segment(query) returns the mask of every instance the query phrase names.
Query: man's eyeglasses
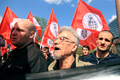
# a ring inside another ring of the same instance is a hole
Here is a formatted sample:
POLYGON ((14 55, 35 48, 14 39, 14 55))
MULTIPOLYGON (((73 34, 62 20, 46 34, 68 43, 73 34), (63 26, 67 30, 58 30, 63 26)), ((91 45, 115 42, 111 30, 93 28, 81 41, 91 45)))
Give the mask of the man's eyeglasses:
POLYGON ((58 40, 59 40, 59 44, 60 43, 62 42, 66 39, 70 41, 64 41, 66 42, 74 43, 76 42, 72 41, 71 42, 69 38, 62 36, 57 38, 56 38, 52 40, 53 45, 55 41, 58 40))

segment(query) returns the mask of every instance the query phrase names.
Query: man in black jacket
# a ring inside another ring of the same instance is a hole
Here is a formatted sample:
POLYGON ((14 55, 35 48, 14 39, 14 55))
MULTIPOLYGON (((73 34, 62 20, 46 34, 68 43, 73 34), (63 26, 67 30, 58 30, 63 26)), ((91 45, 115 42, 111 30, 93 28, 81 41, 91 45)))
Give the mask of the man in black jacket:
POLYGON ((120 60, 119 56, 116 54, 112 54, 114 53, 110 52, 110 48, 113 44, 113 41, 114 35, 112 34, 113 33, 107 30, 105 30, 101 31, 98 35, 97 42, 96 40, 97 44, 97 49, 94 53, 90 53, 92 54, 86 56, 85 58, 84 56, 84 61, 89 62, 95 64, 101 64, 115 61, 120 60))
POLYGON ((7 76, 20 74, 29 73, 34 73, 47 71, 47 63, 42 53, 39 49, 34 46, 33 39, 35 32, 35 27, 33 23, 31 21, 27 20, 19 20, 18 23, 17 21, 11 31, 11 42, 15 47, 16 45, 16 49, 15 49, 11 52, 9 57, 7 61, 0 67, 0 77, 3 76, 7 76))

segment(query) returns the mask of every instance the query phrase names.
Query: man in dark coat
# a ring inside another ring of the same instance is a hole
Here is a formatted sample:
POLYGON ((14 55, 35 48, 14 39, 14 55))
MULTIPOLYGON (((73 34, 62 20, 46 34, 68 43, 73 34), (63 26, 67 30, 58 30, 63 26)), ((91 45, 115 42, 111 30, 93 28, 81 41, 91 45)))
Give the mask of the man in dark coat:
POLYGON ((85 58, 84 56, 84 61, 89 62, 95 64, 101 64, 111 62, 120 60, 119 56, 116 54, 112 54, 114 53, 110 52, 110 47, 114 44, 113 41, 114 36, 113 33, 107 30, 105 30, 101 31, 98 35, 97 42, 96 40, 97 44, 97 49, 94 53, 90 53, 92 54, 86 56, 85 58))
POLYGON ((15 49, 11 52, 9 57, 7 61, 0 67, 0 77, 2 76, 6 76, 15 75, 27 73, 34 73, 47 71, 47 63, 42 53, 39 49, 34 46, 33 39, 35 32, 35 27, 33 23, 31 21, 27 20, 19 20, 18 23, 17 21, 11 31, 11 42, 15 47, 16 45, 16 49, 15 49))

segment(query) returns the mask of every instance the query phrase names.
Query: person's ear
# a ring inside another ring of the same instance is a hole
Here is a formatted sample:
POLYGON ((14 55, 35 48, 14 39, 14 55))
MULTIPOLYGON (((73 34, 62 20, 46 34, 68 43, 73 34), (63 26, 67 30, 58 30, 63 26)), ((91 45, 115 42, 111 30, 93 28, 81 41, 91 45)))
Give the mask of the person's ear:
POLYGON ((111 47, 116 43, 112 42, 111 47))
POLYGON ((31 31, 30 36, 30 38, 34 38, 35 32, 33 31, 31 31))
POLYGON ((75 44, 74 45, 72 49, 72 52, 76 51, 76 50, 78 46, 79 45, 75 44))

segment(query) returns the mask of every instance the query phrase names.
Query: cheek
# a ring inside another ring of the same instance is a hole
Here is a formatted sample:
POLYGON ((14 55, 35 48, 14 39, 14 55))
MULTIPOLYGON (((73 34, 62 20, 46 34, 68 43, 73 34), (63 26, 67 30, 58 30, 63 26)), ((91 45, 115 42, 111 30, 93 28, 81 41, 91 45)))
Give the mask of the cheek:
POLYGON ((45 53, 42 54, 45 56, 47 56, 47 54, 45 53))
POLYGON ((62 56, 67 54, 71 54, 72 47, 71 44, 67 44, 63 46, 61 52, 61 54, 62 56))
POLYGON ((30 34, 24 33, 20 35, 21 39, 28 40, 29 38, 28 34, 29 35, 30 34))
POLYGON ((63 43, 59 46, 61 46, 61 55, 63 56, 65 53, 67 49, 67 44, 63 43))
POLYGON ((106 45, 108 46, 109 49, 111 46, 111 44, 106 45))

